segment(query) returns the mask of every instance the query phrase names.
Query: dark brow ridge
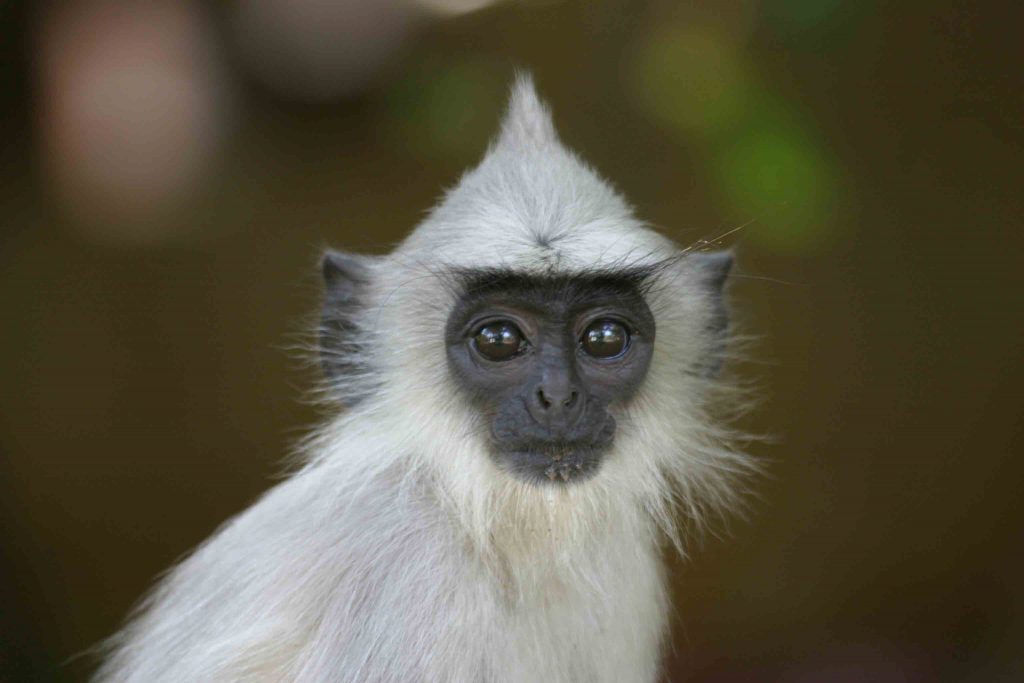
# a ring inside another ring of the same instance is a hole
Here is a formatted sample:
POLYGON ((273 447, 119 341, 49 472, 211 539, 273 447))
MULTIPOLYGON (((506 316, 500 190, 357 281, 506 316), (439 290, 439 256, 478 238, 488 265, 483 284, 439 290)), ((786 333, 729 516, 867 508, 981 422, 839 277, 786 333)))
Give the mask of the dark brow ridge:
POLYGON ((474 298, 501 291, 540 292, 567 294, 574 292, 596 291, 600 290, 625 293, 644 293, 645 285, 658 270, 657 266, 613 270, 598 269, 568 274, 538 275, 507 269, 469 269, 457 271, 453 274, 463 294, 474 298))

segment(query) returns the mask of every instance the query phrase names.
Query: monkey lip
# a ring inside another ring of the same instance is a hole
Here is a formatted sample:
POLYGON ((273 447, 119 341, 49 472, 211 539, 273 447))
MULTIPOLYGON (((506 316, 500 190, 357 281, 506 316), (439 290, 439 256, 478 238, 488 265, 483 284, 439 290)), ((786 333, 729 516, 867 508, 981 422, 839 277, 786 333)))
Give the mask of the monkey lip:
POLYGON ((531 483, 550 485, 565 485, 586 480, 593 476, 599 468, 603 454, 609 444, 552 444, 543 443, 513 450, 501 450, 496 454, 501 466, 512 474, 531 483))

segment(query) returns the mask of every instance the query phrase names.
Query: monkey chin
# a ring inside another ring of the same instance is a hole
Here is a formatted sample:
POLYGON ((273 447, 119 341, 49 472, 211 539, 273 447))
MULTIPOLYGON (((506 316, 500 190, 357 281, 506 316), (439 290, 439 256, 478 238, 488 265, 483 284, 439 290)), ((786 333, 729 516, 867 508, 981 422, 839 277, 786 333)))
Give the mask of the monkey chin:
POLYGON ((501 449, 494 453, 495 458, 503 469, 513 476, 534 485, 555 486, 565 486, 574 485, 587 480, 594 476, 600 468, 604 453, 611 443, 604 443, 599 445, 564 443, 536 443, 529 447, 512 450, 501 449))

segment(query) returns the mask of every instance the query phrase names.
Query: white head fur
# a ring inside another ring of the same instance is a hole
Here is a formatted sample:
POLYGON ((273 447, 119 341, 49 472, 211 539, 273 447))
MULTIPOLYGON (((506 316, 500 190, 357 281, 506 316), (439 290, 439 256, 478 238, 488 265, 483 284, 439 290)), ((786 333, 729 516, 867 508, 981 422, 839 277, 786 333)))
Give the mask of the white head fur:
POLYGON ((700 521, 708 507, 727 507, 733 499, 732 479, 750 469, 749 462, 724 446, 726 432, 713 424, 707 405, 720 385, 713 370, 723 353, 720 290, 729 259, 682 249, 636 220, 626 202, 558 140, 549 114, 527 77, 517 79, 500 134, 478 167, 466 174, 401 245, 383 258, 330 254, 325 261, 328 291, 322 340, 323 363, 334 370, 330 393, 351 406, 308 441, 305 467, 224 528, 171 573, 121 636, 99 679, 112 681, 213 680, 651 680, 667 610, 658 557, 660 532, 679 544, 678 516, 700 521), (450 273, 483 266, 539 275, 647 269, 646 299, 658 329, 649 372, 636 397, 614 415, 621 427, 598 475, 567 487, 539 487, 503 473, 487 455, 487 431, 451 381, 441 331, 459 293, 450 273), (622 620, 625 633, 605 643, 595 634, 609 629, 605 619, 622 620), (415 354, 384 339, 428 340, 415 354))

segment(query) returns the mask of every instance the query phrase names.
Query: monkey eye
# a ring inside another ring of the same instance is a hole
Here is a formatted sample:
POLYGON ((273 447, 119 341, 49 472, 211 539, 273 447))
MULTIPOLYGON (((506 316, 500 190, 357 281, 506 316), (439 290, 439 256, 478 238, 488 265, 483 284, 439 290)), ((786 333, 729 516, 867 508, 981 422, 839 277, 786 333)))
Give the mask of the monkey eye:
POLYGON ((480 327, 473 336, 473 344, 477 351, 485 358, 492 361, 504 361, 509 360, 521 354, 527 348, 527 343, 523 334, 515 324, 506 320, 501 320, 487 323, 480 327))
POLYGON ((590 356, 601 359, 608 359, 617 357, 623 354, 629 346, 630 336, 624 325, 613 320, 600 320, 591 324, 584 332, 580 342, 582 348, 590 356))

